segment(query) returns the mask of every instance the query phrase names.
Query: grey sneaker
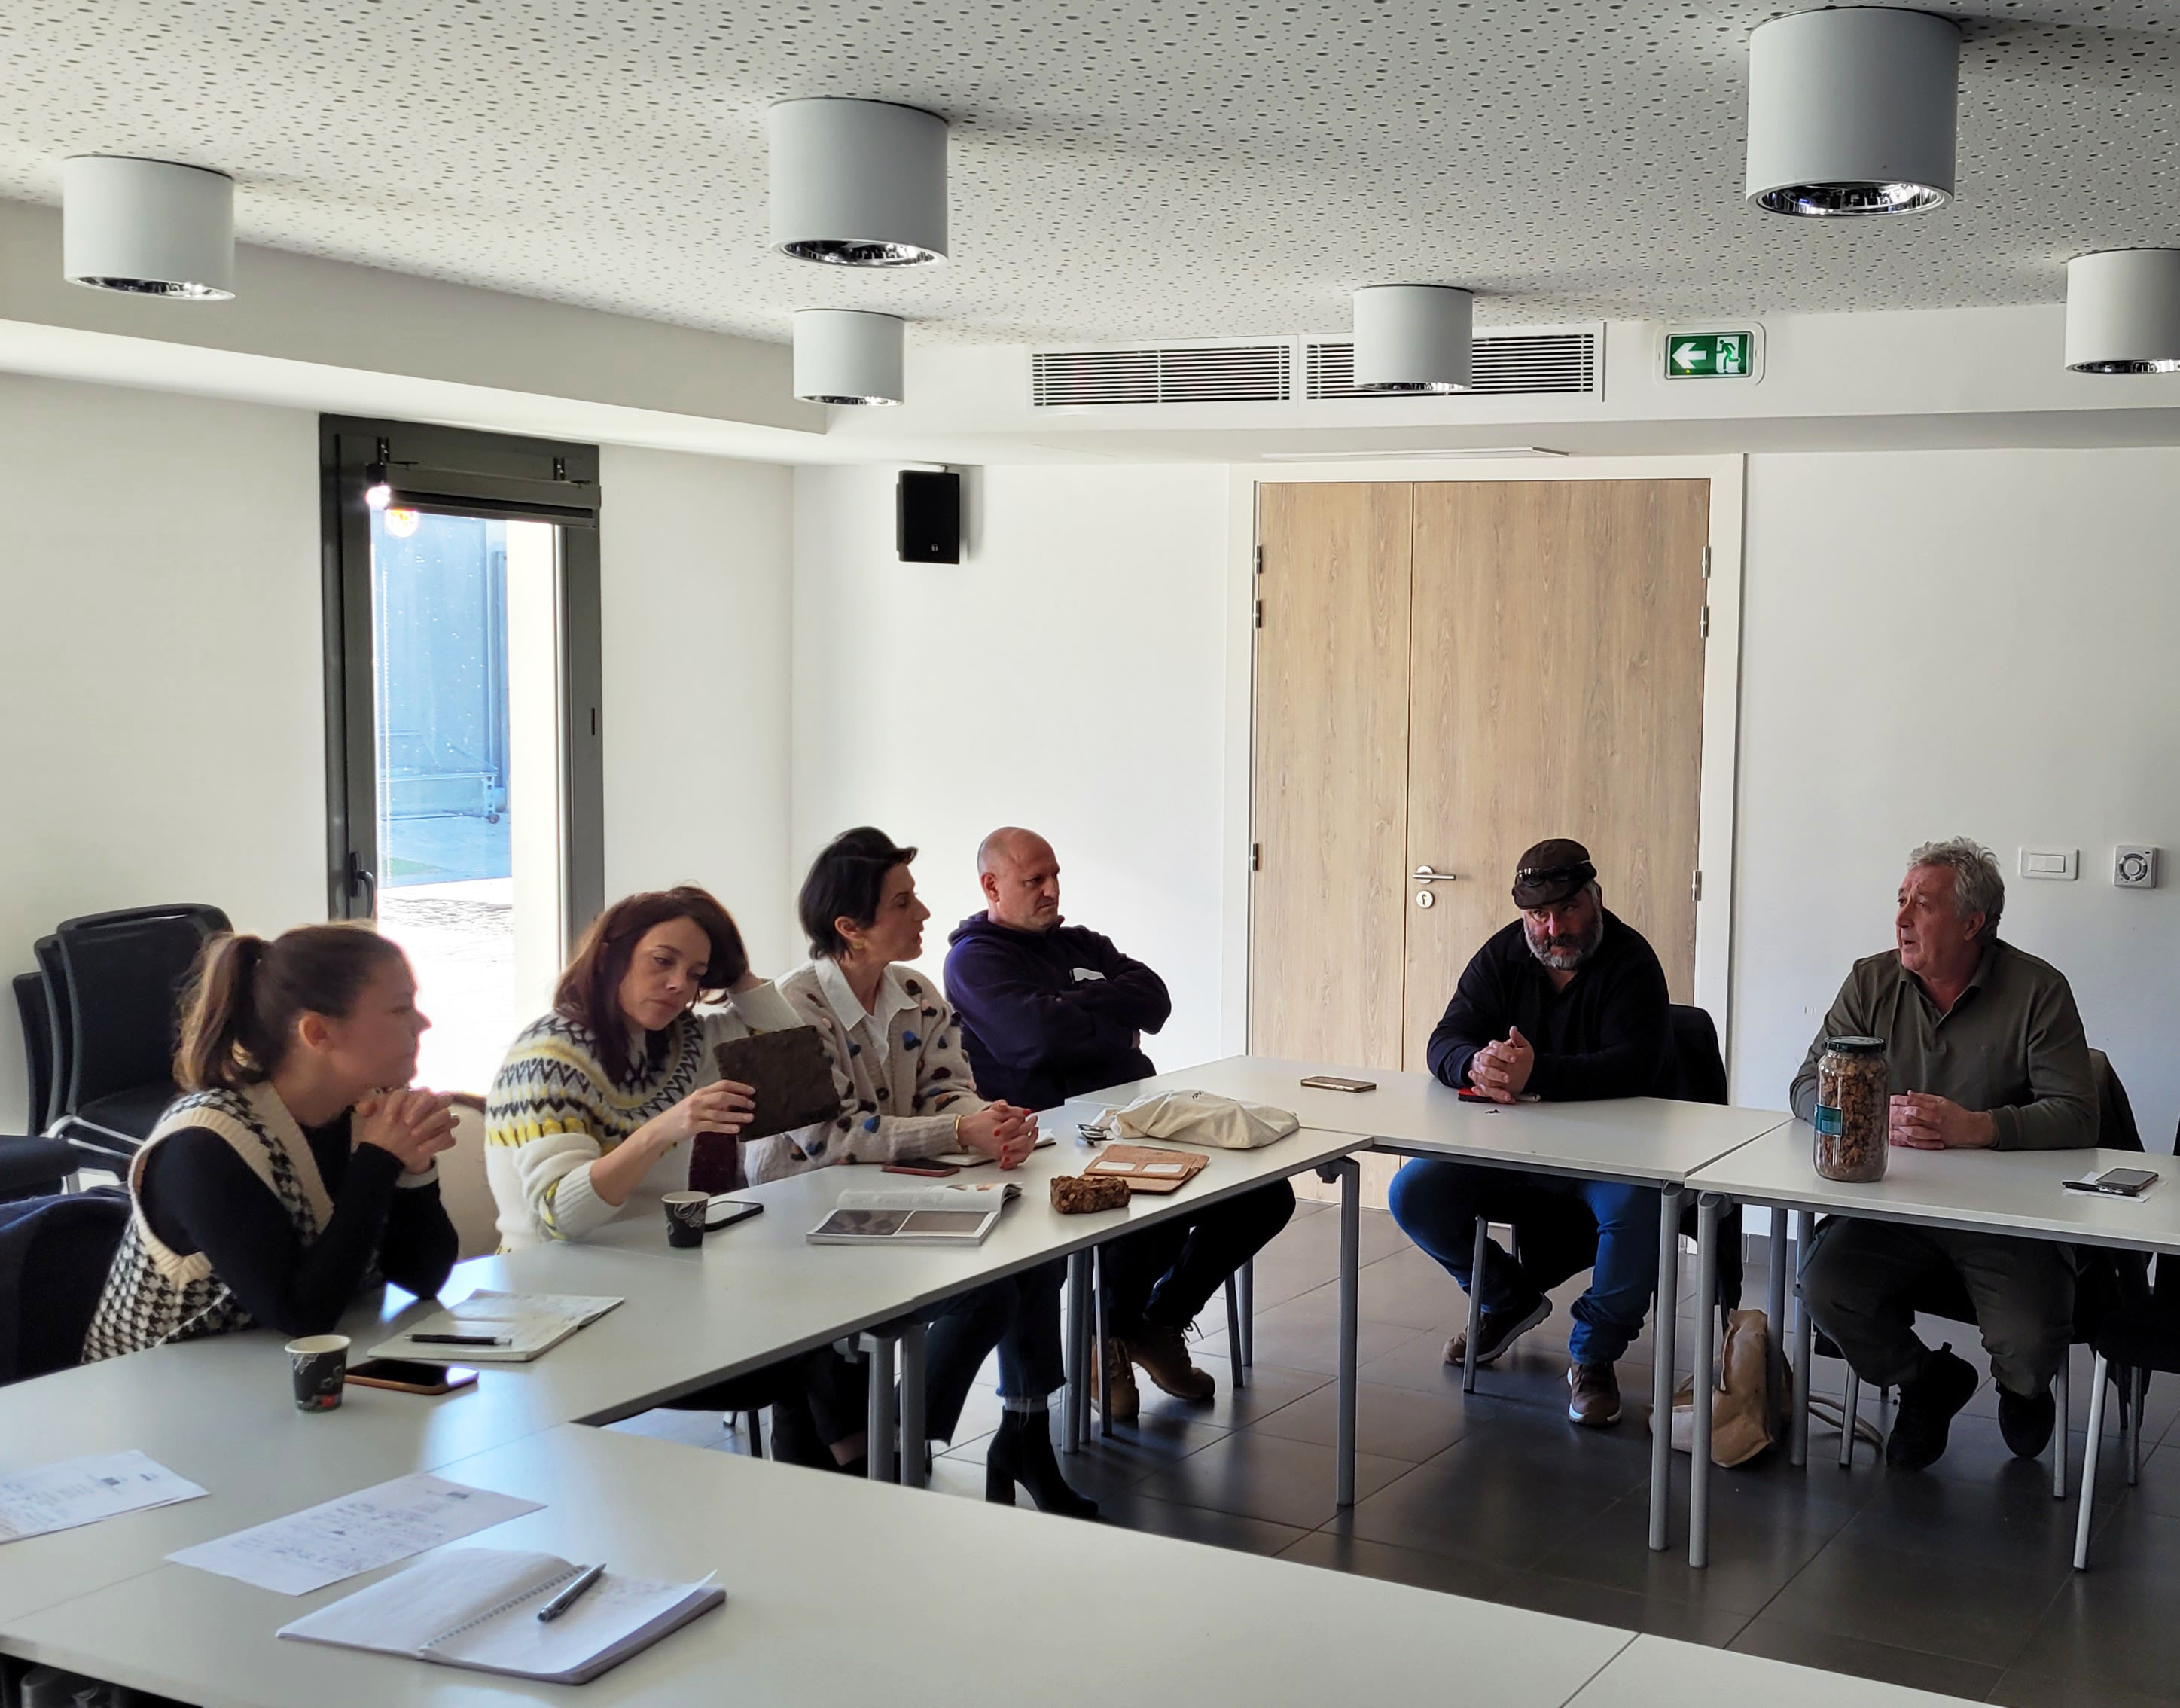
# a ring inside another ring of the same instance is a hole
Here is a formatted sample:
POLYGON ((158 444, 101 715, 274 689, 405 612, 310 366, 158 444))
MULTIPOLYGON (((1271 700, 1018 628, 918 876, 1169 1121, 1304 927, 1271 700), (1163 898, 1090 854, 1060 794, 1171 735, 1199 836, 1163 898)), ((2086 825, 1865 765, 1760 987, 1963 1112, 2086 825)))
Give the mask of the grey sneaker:
MULTIPOLYGON (((1504 1312, 1480 1311, 1477 1362, 1479 1367, 1492 1364, 1522 1336, 1549 1318, 1553 1308, 1550 1298, 1539 1295, 1533 1304, 1504 1312)), ((1467 1344, 1466 1330, 1448 1340, 1444 1351, 1444 1363, 1451 1366, 1464 1366, 1467 1344)))

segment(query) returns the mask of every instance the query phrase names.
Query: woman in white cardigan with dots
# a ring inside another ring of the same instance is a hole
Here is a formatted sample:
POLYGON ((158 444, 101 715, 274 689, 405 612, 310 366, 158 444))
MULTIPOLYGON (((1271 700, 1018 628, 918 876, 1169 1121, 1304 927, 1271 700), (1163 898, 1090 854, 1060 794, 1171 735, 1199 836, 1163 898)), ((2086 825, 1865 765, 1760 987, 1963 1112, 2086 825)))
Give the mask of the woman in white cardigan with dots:
MULTIPOLYGON (((779 996, 823 1039, 842 1104, 836 1117, 748 1146, 745 1162, 754 1182, 834 1165, 914 1160, 956 1150, 978 1151, 1010 1170, 1029 1155, 1038 1136, 1032 1112, 977 1095, 955 1019, 936 981, 906 963, 920 953, 929 911, 917 896, 910 866, 916 855, 872 827, 844 832, 817 856, 801 891, 798 907, 814 961, 777 982, 779 996)), ((928 1322, 927 1424, 935 1438, 950 1439, 978 1368, 997 1342, 1004 1419, 987 1452, 987 1498, 1011 1504, 1019 1481, 1043 1511, 1094 1517, 1097 1506, 1066 1485, 1052 1448, 1048 1399, 1064 1382, 1059 1303, 1064 1266, 1052 1263, 963 1294, 941 1306, 928 1322)))

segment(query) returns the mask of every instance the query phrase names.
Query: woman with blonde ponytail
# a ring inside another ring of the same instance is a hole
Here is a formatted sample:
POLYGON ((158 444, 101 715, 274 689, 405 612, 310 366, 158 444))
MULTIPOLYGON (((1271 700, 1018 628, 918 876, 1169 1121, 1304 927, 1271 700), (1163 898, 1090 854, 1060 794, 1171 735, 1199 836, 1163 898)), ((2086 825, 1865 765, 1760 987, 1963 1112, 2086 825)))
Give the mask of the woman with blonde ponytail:
POLYGON ((85 1362, 260 1325, 298 1336, 328 1331, 358 1293, 383 1278, 420 1296, 435 1294, 454 1263, 458 1239, 439 1200, 434 1157, 453 1143, 449 1099, 410 1085, 427 1019, 416 1007, 414 981, 400 950, 361 924, 299 927, 272 940, 224 934, 205 946, 186 995, 174 1075, 183 1091, 132 1160, 129 1183, 134 1212, 85 1342, 85 1362))

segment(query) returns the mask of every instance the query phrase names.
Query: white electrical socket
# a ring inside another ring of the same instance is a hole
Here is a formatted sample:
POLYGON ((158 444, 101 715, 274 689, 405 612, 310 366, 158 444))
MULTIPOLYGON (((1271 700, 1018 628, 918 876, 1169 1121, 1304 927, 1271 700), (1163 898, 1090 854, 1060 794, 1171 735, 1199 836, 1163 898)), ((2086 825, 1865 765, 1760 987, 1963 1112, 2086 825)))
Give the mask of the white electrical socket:
POLYGON ((2115 849, 2113 882, 2116 886, 2126 888, 2155 888, 2157 882, 2157 850, 2152 846, 2122 845, 2115 849))

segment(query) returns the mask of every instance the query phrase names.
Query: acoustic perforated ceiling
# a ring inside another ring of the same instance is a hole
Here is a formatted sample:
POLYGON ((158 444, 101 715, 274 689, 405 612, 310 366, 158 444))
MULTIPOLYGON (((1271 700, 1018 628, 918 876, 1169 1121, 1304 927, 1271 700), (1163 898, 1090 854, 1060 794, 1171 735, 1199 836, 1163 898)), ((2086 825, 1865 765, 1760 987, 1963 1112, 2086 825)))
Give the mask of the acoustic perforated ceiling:
POLYGON ((130 152, 222 168, 239 179, 238 227, 245 241, 678 322, 783 339, 797 306, 871 306, 908 315, 922 338, 1041 341, 1178 339, 1340 329, 1357 284, 1434 279, 1475 288, 1479 323, 2056 301, 2067 257, 2088 247, 2178 243, 2180 0, 1990 0, 1964 21, 1958 203, 1938 214, 1859 222, 1802 222, 1748 211, 1741 201, 1747 34, 1780 8, 1607 0, 1340 0, 1340 4, 884 0, 12 0, 0 14, 0 195, 52 202, 67 152, 130 152), (953 258, 939 266, 879 275, 810 267, 767 251, 762 111, 774 98, 858 94, 932 107, 953 121, 953 258))

